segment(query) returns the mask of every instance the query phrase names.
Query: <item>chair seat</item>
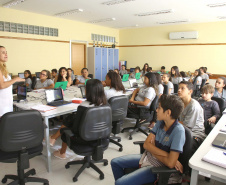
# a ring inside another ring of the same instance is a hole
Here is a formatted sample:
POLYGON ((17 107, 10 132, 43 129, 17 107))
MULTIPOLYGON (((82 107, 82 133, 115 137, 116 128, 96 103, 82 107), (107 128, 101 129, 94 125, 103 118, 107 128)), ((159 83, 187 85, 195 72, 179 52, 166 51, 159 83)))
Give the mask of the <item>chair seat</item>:
MULTIPOLYGON (((70 148, 72 150, 77 154, 79 155, 88 156, 93 154, 94 150, 97 145, 97 144, 90 145, 86 145, 75 143, 73 143, 70 148)), ((105 151, 108 147, 109 143, 109 139, 106 139, 102 140, 103 151, 104 149, 105 151)))
MULTIPOLYGON (((18 161, 18 153, 20 152, 5 152, 0 150, 0 162, 7 163, 16 163, 14 162, 18 161)), ((28 149, 28 151, 29 159, 34 157, 40 154, 41 154, 41 153, 43 149, 43 145, 41 143, 39 146, 32 148, 28 149)))

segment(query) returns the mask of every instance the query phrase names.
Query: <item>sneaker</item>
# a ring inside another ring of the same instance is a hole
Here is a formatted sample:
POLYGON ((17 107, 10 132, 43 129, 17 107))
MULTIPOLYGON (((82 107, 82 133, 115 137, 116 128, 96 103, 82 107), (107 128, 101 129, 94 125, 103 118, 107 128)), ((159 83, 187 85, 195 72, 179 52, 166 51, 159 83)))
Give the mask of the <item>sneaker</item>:
POLYGON ((52 139, 50 135, 49 140, 50 146, 52 146, 53 147, 56 141, 56 139, 52 139))
POLYGON ((61 154, 59 150, 56 151, 52 154, 57 158, 62 159, 66 159, 66 153, 62 154, 61 154))

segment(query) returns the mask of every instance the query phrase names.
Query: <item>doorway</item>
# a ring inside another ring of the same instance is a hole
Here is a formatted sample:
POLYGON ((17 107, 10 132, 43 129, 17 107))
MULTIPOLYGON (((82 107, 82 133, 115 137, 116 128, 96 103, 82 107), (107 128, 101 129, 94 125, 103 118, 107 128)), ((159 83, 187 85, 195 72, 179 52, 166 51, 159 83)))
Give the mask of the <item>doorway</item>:
POLYGON ((71 67, 73 70, 75 75, 81 75, 81 69, 85 67, 86 67, 86 57, 87 43, 85 42, 86 43, 82 42, 84 43, 78 42, 71 42, 71 67))

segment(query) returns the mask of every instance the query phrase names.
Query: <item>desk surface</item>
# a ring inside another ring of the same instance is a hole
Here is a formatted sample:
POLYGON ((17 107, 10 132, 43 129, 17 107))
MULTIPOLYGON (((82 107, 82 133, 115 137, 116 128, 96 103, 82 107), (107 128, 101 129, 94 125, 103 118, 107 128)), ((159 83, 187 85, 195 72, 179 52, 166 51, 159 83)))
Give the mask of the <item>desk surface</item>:
MULTIPOLYGON (((189 166, 193 169, 209 174, 219 178, 226 179, 226 169, 206 162, 201 160, 206 153, 212 148, 213 148, 212 143, 213 139, 214 140, 218 133, 224 133, 219 131, 225 124, 226 126, 226 115, 224 114, 218 122, 214 128, 201 145, 189 161, 189 166)), ((222 149, 220 149, 223 151, 226 151, 222 149)))

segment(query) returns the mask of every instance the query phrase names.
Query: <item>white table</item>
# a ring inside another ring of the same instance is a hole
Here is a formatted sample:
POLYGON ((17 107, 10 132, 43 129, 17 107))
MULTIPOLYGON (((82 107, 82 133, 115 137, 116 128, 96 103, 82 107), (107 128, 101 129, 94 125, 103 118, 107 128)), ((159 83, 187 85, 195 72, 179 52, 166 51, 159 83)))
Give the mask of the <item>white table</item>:
MULTIPOLYGON (((53 118, 54 117, 71 113, 77 111, 78 104, 71 103, 63 106, 58 107, 55 109, 51 111, 46 112, 41 114, 47 127, 45 130, 45 139, 46 147, 47 167, 47 171, 50 172, 51 172, 51 157, 49 139, 49 118, 53 118)), ((44 91, 38 93, 32 92, 28 93, 27 101, 18 103, 14 103, 15 106, 20 109, 25 110, 30 110, 32 106, 38 105, 41 104, 46 104, 45 95, 44 91)), ((64 100, 69 101, 70 101, 76 97, 81 97, 81 93, 78 87, 77 86, 73 86, 68 88, 66 89, 68 90, 64 91, 65 97, 64 95, 64 100)))
MULTIPOLYGON (((225 183, 226 181, 226 169, 206 162, 201 160, 206 153, 212 148, 213 148, 212 143, 213 139, 214 140, 218 133, 221 133, 220 130, 225 124, 226 126, 226 115, 224 114, 218 122, 211 132, 204 141, 189 161, 189 166, 192 168, 191 185, 195 185, 197 184, 199 172, 203 172, 207 174, 209 174, 212 176, 209 178, 225 183)), ((226 151, 224 150, 222 149, 222 151, 226 151)))

